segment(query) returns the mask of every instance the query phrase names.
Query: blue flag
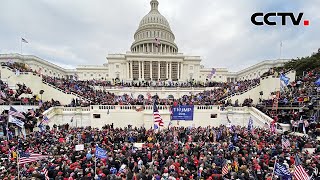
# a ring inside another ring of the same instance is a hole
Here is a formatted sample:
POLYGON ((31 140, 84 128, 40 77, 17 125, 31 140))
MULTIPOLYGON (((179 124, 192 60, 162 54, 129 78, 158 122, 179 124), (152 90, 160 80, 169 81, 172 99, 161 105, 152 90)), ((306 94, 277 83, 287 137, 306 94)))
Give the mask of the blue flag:
POLYGON ((278 163, 276 163, 274 171, 275 174, 282 177, 283 180, 292 180, 292 177, 289 171, 286 166, 278 163))
POLYGON ((283 81, 286 86, 289 84, 290 78, 287 77, 283 74, 280 75, 280 80, 283 81))
POLYGON ((234 136, 234 142, 237 142, 238 140, 238 135, 236 133, 234 136))
POLYGON ((252 131, 253 129, 253 121, 252 117, 249 118, 248 127, 248 131, 252 131))
POLYGON ((107 151, 99 147, 98 146, 97 144, 96 149, 95 155, 96 157, 101 159, 102 158, 107 158, 106 152, 107 151))
POLYGON ((319 88, 320 86, 320 77, 315 83, 319 88))
POLYGON ((46 130, 45 126, 41 123, 37 126, 39 127, 39 131, 41 132, 45 132, 46 130))

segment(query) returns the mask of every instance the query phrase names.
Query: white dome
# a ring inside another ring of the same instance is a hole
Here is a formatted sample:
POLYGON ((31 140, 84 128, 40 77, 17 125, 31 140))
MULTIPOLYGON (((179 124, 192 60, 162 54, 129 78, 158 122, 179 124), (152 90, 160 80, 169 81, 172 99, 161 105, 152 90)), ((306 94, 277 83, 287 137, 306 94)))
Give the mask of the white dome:
MULTIPOLYGON (((142 28, 144 25, 153 24, 163 25, 165 28, 171 29, 170 28, 169 24, 166 18, 162 15, 160 13, 157 8, 155 9, 151 9, 151 10, 147 15, 143 17, 144 18, 140 21, 139 28, 142 28)), ((151 7, 152 5, 153 1, 152 3, 151 1, 151 7)))
POLYGON ((174 42, 175 38, 174 34, 172 32, 169 24, 166 18, 162 15, 160 13, 158 10, 159 1, 155 0, 151 0, 150 5, 151 5, 151 9, 149 13, 143 17, 135 34, 134 37, 135 40, 131 47, 131 51, 134 52, 157 52, 150 47, 150 44, 151 44, 155 43, 155 39, 159 40, 160 44, 164 45, 167 50, 164 50, 160 52, 177 53, 178 49, 178 48, 174 42), (140 46, 144 47, 148 47, 150 48, 145 49, 140 46))

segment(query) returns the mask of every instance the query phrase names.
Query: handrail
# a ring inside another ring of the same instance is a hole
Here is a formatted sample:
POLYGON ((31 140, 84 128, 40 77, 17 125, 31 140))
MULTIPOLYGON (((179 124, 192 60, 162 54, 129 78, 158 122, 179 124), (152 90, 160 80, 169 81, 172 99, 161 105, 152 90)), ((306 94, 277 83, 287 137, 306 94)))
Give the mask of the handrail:
POLYGON ((256 108, 254 107, 250 107, 250 110, 260 117, 262 119, 269 124, 272 124, 270 123, 274 120, 273 119, 262 112, 256 108))
POLYGON ((220 100, 224 101, 236 95, 241 95, 257 87, 262 83, 260 81, 259 83, 253 86, 249 87, 250 88, 243 91, 240 91, 236 93, 234 93, 230 95, 229 95, 226 97, 220 100))

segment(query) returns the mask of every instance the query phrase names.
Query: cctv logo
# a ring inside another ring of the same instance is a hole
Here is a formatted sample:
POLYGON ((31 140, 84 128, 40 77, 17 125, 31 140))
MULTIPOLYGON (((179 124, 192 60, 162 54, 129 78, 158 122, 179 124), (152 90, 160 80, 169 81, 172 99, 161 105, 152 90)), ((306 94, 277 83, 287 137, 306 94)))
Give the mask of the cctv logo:
MULTIPOLYGON (((277 17, 281 18, 281 25, 286 25, 287 23, 287 17, 289 17, 293 25, 297 26, 300 25, 304 13, 299 13, 299 14, 296 18, 294 14, 295 13, 283 12, 277 12, 279 13, 274 12, 268 13, 265 14, 261 12, 256 12, 258 13, 254 13, 251 17, 251 21, 254 25, 261 26, 266 24, 267 25, 273 26, 277 25, 277 22, 268 20, 271 17, 277 17), (259 18, 257 17, 262 17, 262 21, 256 20, 259 18)), ((309 26, 310 22, 309 20, 304 20, 303 23, 304 26, 309 26)))

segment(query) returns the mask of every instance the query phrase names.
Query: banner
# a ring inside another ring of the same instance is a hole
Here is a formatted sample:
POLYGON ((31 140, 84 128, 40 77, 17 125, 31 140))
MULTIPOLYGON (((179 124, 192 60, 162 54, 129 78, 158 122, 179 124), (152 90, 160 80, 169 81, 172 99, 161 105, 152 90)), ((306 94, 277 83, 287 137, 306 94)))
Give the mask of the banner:
POLYGON ((96 151, 95 155, 96 157, 101 159, 102 158, 107 158, 107 157, 106 153, 107 154, 106 152, 107 151, 97 146, 96 147, 96 151))
POLYGON ((84 149, 84 144, 80 144, 75 146, 75 151, 83 151, 84 149))
POLYGON ((17 119, 10 115, 9 117, 9 121, 10 123, 14 123, 15 124, 21 128, 25 127, 24 126, 24 122, 18 119, 17 119))
POLYGON ((193 105, 183 105, 185 106, 181 106, 173 107, 172 110, 172 116, 171 120, 178 120, 193 121, 194 107, 193 105))

